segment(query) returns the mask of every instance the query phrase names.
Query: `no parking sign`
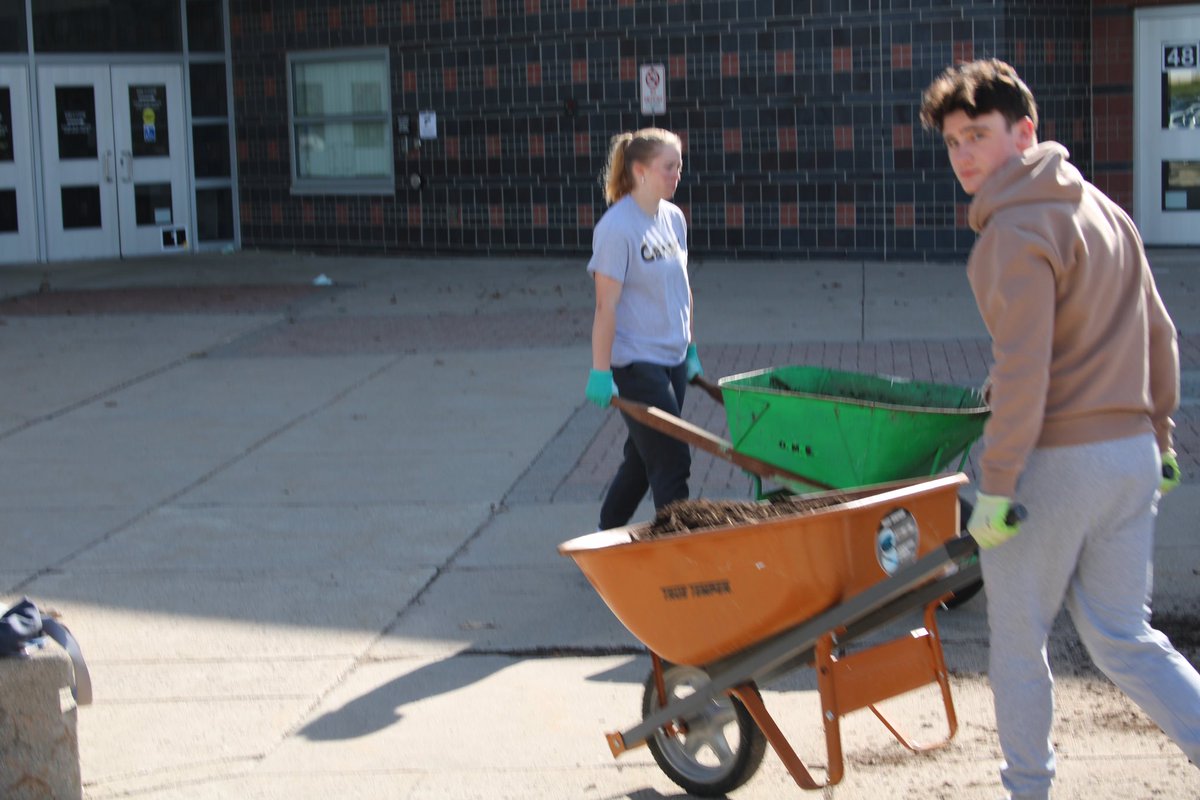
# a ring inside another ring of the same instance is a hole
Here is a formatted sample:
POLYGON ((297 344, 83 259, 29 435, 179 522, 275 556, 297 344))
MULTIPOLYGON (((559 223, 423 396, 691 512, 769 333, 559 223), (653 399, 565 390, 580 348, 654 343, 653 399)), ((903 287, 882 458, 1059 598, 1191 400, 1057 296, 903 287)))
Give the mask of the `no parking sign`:
POLYGON ((664 64, 649 64, 640 67, 640 81, 641 113, 645 115, 653 115, 666 113, 666 78, 664 64))

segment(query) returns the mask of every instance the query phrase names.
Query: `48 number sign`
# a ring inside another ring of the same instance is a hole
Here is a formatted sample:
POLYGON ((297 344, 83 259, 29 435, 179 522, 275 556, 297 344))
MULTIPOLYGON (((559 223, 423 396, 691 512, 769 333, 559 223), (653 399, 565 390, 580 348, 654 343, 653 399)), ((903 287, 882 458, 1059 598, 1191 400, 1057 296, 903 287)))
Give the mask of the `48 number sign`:
POLYGON ((1163 71, 1182 69, 1197 69, 1200 65, 1200 43, 1193 42, 1182 44, 1164 44, 1162 54, 1162 67, 1163 71))

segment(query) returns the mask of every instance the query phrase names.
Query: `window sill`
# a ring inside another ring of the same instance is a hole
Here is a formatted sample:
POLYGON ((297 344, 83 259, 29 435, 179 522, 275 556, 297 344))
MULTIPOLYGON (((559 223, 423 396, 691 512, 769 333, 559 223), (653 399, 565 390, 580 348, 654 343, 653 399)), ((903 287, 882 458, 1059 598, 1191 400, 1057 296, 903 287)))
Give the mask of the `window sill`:
POLYGON ((293 183, 290 189, 291 195, 353 195, 376 196, 393 196, 397 193, 393 179, 372 181, 306 181, 293 183))

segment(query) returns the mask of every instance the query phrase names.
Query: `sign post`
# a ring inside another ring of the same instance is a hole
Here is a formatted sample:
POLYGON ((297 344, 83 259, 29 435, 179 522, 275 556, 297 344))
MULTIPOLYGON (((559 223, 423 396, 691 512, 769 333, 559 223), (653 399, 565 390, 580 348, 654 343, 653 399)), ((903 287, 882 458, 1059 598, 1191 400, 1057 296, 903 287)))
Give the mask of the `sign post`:
POLYGON ((654 115, 666 113, 666 74, 664 64, 649 64, 640 67, 640 78, 639 82, 641 102, 641 114, 646 115, 654 115))

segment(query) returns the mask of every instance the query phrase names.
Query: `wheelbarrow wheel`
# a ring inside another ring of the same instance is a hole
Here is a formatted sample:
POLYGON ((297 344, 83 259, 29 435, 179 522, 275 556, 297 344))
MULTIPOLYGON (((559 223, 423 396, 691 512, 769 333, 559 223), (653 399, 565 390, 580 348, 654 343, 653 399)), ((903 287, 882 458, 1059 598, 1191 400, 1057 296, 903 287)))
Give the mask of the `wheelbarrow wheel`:
MULTIPOLYGON (((735 698, 723 694, 714 698, 695 716, 674 721, 676 729, 672 734, 658 728, 647 743, 656 762, 671 780, 690 794, 706 797, 719 797, 741 786, 753 776, 762 762, 767 744, 766 738, 754 722, 748 710, 735 698)), ((668 700, 683 698, 693 693, 709 682, 709 676, 700 668, 664 663, 664 685, 668 700)), ((654 675, 652 671, 646 681, 642 707, 643 717, 661 708, 654 675)))
MULTIPOLYGON (((947 609, 954 609, 964 604, 974 597, 983 587, 983 581, 980 579, 964 587, 956 592, 943 603, 947 609)), ((961 534, 965 536, 967 532, 967 523, 973 510, 973 504, 959 497, 961 528, 961 534)))

